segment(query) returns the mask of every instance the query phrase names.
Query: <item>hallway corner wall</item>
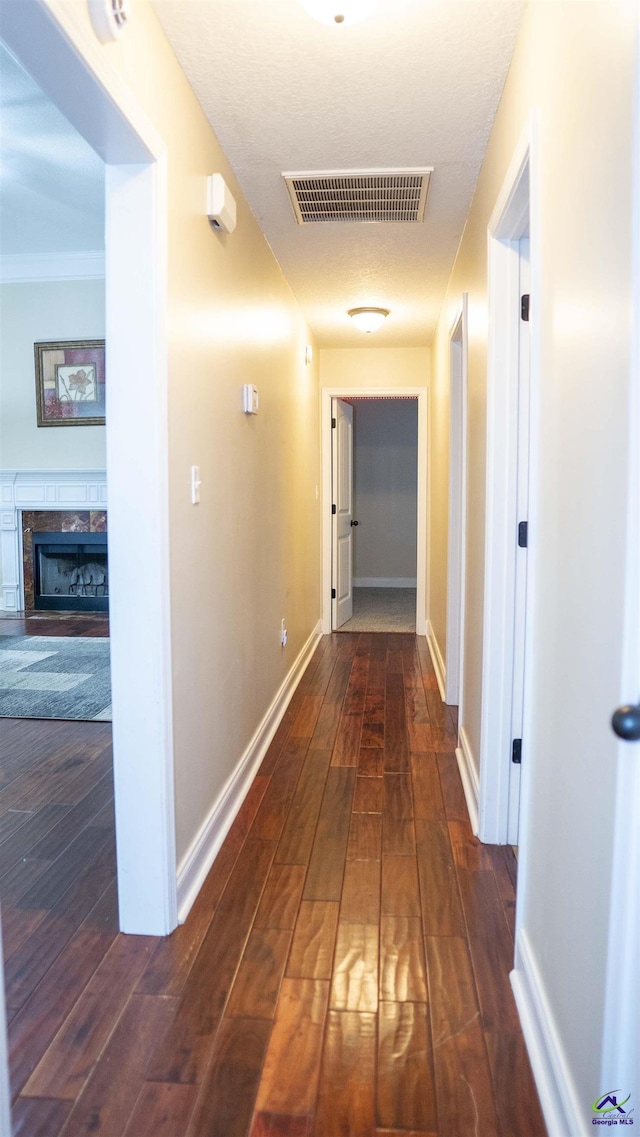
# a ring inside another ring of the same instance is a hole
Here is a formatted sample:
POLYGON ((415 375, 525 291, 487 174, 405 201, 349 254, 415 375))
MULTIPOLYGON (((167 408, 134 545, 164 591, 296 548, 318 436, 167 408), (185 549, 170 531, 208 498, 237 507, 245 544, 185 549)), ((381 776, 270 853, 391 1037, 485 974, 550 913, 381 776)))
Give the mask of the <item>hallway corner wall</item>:
POLYGON ((532 294, 532 316, 539 339, 538 388, 534 395, 534 443, 538 457, 532 468, 537 523, 531 534, 536 569, 533 581, 529 729, 523 741, 523 850, 518 902, 518 957, 533 960, 529 976, 537 976, 539 1005, 549 1009, 548 1029, 557 1043, 556 1105, 563 1095, 566 1115, 546 1116, 551 1132, 585 1132, 591 1128, 591 1102, 599 1090, 605 1005, 618 745, 608 725, 613 708, 621 701, 628 458, 627 412, 630 395, 634 111, 638 9, 635 4, 577 2, 528 5, 432 346, 430 515, 431 531, 430 618, 440 646, 446 646, 446 567, 448 511, 449 331, 463 292, 469 295, 467 568, 463 724, 475 764, 479 757, 483 638, 488 305, 487 298, 487 226, 516 148, 532 114, 536 114, 537 168, 532 170, 540 271, 538 296, 532 294))

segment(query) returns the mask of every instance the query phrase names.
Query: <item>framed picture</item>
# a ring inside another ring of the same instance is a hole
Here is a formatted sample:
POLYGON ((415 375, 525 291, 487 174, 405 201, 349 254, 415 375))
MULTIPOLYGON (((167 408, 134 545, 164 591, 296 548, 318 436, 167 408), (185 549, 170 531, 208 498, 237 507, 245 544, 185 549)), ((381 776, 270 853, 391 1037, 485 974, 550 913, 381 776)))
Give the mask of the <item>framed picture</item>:
POLYGON ((37 414, 38 427, 54 426, 105 425, 105 340, 83 340, 45 343, 39 342, 34 344, 37 414))

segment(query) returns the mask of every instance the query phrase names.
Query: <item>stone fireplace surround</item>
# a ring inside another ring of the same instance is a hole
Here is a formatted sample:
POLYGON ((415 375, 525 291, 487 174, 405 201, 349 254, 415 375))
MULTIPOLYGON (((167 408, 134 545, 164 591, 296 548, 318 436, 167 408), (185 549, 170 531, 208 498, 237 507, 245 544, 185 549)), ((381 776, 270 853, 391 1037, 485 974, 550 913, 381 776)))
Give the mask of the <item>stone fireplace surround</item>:
POLYGON ((31 533, 23 534, 25 527, 31 531, 88 532, 107 531, 106 513, 107 497, 106 474, 105 470, 43 471, 0 471, 0 550, 1 578, 0 610, 15 612, 33 609, 33 585, 31 573, 31 533), (23 575, 23 565, 30 565, 23 575))

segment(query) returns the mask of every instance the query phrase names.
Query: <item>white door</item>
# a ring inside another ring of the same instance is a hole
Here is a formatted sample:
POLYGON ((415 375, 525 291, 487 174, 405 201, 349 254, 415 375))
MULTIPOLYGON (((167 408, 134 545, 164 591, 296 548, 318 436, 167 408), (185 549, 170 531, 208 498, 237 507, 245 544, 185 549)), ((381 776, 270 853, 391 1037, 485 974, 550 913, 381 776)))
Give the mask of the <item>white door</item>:
MULTIPOLYGON (((522 740, 524 704, 524 672, 526 641, 526 608, 528 541, 530 421, 529 409, 530 395, 530 317, 529 304, 530 282, 530 260, 528 235, 519 240, 519 262, 520 284, 518 396, 517 429, 516 516, 518 528, 515 558, 514 653, 512 699, 512 740, 522 740)), ((510 762, 508 824, 507 841, 513 845, 518 845, 521 774, 520 753, 512 745, 512 753, 504 757, 510 762)))
POLYGON ((353 548, 353 409, 351 405, 335 397, 332 401, 332 627, 335 631, 353 616, 352 578, 353 548))

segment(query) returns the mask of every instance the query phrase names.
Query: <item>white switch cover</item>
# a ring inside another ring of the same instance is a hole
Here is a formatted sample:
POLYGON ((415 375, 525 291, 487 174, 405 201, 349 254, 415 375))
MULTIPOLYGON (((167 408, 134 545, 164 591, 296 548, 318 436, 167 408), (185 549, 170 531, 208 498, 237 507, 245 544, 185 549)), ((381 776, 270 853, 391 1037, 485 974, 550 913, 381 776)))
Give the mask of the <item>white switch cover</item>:
POLYGON ((245 414, 257 414, 259 404, 258 389, 254 386, 250 384, 245 384, 243 388, 243 409, 245 414))
POLYGON ((196 505, 200 503, 200 488, 202 483, 200 477, 200 471, 199 466, 191 466, 191 496, 192 504, 196 505))

